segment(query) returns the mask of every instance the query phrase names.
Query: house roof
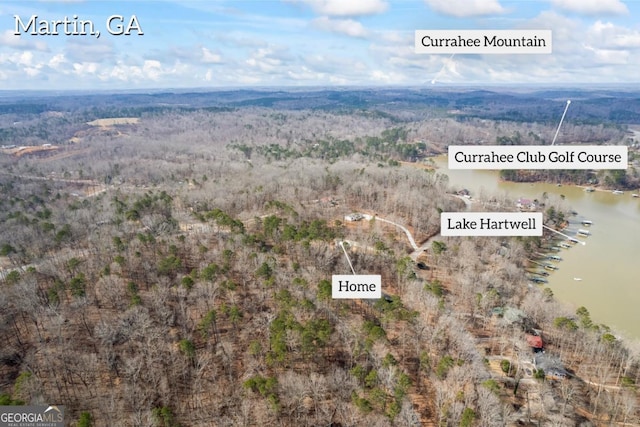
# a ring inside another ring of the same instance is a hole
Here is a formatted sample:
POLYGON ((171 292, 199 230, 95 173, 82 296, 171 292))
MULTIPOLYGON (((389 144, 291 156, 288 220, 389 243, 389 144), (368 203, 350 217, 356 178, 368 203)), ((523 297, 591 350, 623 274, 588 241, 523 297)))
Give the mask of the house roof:
POLYGON ((566 372, 563 364, 560 359, 556 356, 546 353, 537 353, 534 357, 534 363, 537 369, 542 369, 546 372, 554 371, 561 372, 566 372))
POLYGON ((506 307, 503 314, 503 318, 510 324, 518 322, 520 322, 527 317, 526 313, 519 309, 510 307, 506 307))
POLYGON ((526 334, 526 340, 529 346, 533 348, 539 349, 543 348, 543 341, 541 336, 532 335, 530 334, 526 334))

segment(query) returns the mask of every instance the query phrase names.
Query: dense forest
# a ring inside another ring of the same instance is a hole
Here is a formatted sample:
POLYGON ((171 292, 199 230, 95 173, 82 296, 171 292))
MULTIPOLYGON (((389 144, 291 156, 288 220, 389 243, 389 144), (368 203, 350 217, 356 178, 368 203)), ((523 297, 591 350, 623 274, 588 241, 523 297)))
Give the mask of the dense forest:
MULTIPOLYGON (((554 300, 551 289, 531 284, 525 274, 526 260, 547 246, 550 238, 457 238, 439 236, 440 212, 465 210, 465 202, 450 190, 447 178, 423 161, 451 143, 503 142, 514 137, 524 144, 552 137, 555 123, 493 119, 443 111, 467 96, 440 94, 441 106, 393 103, 390 91, 260 93, 240 91, 194 95, 191 103, 179 108, 153 108, 155 98, 182 100, 190 94, 91 95, 72 106, 66 97, 32 97, 21 101, 3 99, 0 138, 6 147, 0 155, 0 338, 0 404, 56 403, 65 405, 69 426, 319 426, 473 426, 534 425, 565 426, 632 425, 640 422, 637 385, 640 380, 640 355, 632 342, 591 319, 588 309, 569 310, 554 300), (356 273, 382 275, 384 297, 379 300, 332 300, 331 275, 351 272, 339 242, 344 242, 356 273), (353 212, 369 213, 374 219, 349 222, 344 217, 353 212), (395 223, 405 226, 421 247, 416 251, 395 223), (531 336, 543 338, 545 353, 536 353, 531 336), (48 150, 16 150, 24 145, 48 150)), ((564 128, 571 138, 619 144, 629 137, 623 125, 583 121, 564 128)), ((560 200, 548 199, 548 224, 559 226, 570 213, 560 200)))

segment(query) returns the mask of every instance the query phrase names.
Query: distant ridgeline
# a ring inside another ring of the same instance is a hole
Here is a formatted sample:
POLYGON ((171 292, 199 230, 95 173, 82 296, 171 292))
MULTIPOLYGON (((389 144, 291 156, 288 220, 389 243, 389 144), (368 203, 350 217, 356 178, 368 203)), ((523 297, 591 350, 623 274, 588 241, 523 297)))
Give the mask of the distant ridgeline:
POLYGON ((39 114, 49 111, 70 112, 91 111, 87 120, 117 116, 138 117, 145 114, 158 114, 168 110, 187 111, 193 110, 230 111, 236 108, 255 107, 266 107, 286 110, 315 109, 335 111, 374 110, 388 118, 395 118, 392 112, 403 110, 423 111, 427 109, 444 110, 456 110, 456 117, 475 117, 494 120, 546 123, 555 123, 564 106, 558 99, 581 99, 571 107, 571 122, 577 124, 640 124, 640 97, 636 91, 622 89, 598 90, 540 90, 520 88, 493 90, 478 90, 471 88, 429 88, 384 88, 332 89, 258 90, 252 89, 213 91, 196 90, 101 93, 89 92, 30 92, 0 91, 0 114, 39 114))

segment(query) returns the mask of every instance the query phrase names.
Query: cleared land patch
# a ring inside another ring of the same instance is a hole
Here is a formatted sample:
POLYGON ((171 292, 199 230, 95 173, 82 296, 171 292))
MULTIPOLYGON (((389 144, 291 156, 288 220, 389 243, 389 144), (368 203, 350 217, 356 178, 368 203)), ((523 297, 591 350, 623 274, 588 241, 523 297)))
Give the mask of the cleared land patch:
POLYGON ((109 118, 97 119, 87 123, 88 125, 93 126, 103 126, 101 127, 120 125, 137 124, 140 119, 136 117, 122 117, 118 118, 109 118))

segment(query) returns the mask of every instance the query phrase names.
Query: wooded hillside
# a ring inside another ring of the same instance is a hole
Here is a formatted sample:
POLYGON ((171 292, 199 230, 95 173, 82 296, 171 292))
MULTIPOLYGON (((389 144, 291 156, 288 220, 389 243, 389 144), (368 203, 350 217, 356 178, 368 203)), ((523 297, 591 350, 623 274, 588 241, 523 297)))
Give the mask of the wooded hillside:
MULTIPOLYGON (((447 178, 434 170, 401 164, 441 150, 454 131, 469 143, 482 131, 488 141, 512 131, 527 135, 530 124, 457 120, 448 116, 407 123, 382 114, 238 106, 231 110, 156 111, 139 115, 141 120, 93 126, 79 120, 88 112, 63 112, 56 154, 41 157, 0 155, 0 249, 2 273, 0 307, 0 404, 55 403, 66 405, 69 425, 93 426, 305 426, 403 426, 604 425, 640 422, 637 389, 640 373, 638 352, 604 325, 595 325, 584 306, 574 313, 559 305, 548 288, 529 286, 524 274, 526 260, 545 243, 540 239, 496 238, 448 238, 439 236, 440 212, 464 210, 464 202, 450 193, 447 178), (331 299, 331 275, 351 273, 338 241, 345 241, 354 269, 360 274, 381 274, 385 299, 345 301, 331 299), (542 331, 546 349, 570 374, 566 379, 554 378, 537 368, 527 373, 534 354, 526 339, 532 328, 542 331), (399 227, 377 219, 347 222, 344 216, 357 211, 404 225, 425 250, 417 256, 399 227), (505 309, 521 311, 528 320, 509 322, 505 309)), ((49 126, 52 119, 46 112, 32 111, 30 126, 49 126)))

